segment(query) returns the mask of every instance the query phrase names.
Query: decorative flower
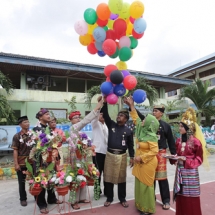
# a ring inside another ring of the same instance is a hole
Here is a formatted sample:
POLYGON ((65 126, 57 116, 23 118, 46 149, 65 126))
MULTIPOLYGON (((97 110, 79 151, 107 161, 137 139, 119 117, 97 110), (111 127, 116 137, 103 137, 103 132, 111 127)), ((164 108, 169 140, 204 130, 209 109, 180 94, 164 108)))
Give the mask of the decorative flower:
POLYGON ((82 188, 86 186, 86 182, 84 181, 83 180, 80 184, 81 189, 82 188))
POLYGON ((48 141, 48 137, 47 139, 46 137, 42 139, 42 143, 46 144, 47 142, 48 144, 49 139, 48 141))
POLYGON ((56 143, 52 145, 52 148, 57 148, 57 144, 56 143))
POLYGON ((35 177, 35 181, 38 182, 42 181, 41 180, 40 177, 35 177))
POLYGON ((66 181, 70 183, 70 181, 71 183, 73 179, 72 176, 67 176, 66 179, 66 181))
POLYGON ((84 175, 84 170, 83 169, 79 169, 78 172, 79 175, 84 175))
POLYGON ((81 181, 85 181, 86 183, 86 179, 83 175, 79 175, 78 174, 77 179, 81 181))

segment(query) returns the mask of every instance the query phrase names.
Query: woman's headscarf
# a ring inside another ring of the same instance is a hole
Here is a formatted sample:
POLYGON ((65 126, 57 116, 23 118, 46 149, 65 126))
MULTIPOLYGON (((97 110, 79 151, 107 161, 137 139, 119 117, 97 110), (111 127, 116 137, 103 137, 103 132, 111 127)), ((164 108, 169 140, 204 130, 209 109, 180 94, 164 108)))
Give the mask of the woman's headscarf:
POLYGON ((137 119, 136 138, 137 136, 138 141, 143 142, 149 141, 153 142, 157 142, 158 140, 158 138, 156 134, 158 130, 159 126, 159 122, 158 121, 155 117, 150 114, 148 114, 145 119, 144 126, 142 126, 142 122, 140 118, 137 119))

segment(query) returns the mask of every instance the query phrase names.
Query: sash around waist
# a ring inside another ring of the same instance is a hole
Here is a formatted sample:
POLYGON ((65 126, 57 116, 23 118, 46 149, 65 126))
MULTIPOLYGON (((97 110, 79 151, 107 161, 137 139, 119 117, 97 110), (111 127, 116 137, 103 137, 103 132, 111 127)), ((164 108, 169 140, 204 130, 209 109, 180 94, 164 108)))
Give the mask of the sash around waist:
POLYGON ((113 154, 122 154, 126 153, 126 150, 113 149, 109 148, 108 147, 108 152, 112 153, 113 154))

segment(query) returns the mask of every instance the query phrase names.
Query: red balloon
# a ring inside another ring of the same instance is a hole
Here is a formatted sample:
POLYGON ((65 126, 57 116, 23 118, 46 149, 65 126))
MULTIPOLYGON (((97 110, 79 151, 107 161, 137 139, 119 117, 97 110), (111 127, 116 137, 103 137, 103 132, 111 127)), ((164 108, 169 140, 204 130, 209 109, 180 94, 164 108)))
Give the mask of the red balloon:
POLYGON ((103 42, 102 46, 102 50, 103 48, 104 53, 110 56, 114 54, 116 51, 117 46, 116 45, 115 41, 111 39, 107 39, 103 42))
POLYGON ((98 18, 97 19, 96 24, 97 22, 98 26, 103 27, 107 25, 108 21, 109 20, 102 20, 98 18))
POLYGON ((106 79, 106 82, 111 82, 110 78, 108 76, 106 79))
POLYGON ((105 67, 104 68, 104 74, 107 76, 105 77, 109 77, 112 71, 117 70, 119 69, 115 66, 116 65, 110 64, 105 67))
POLYGON ((98 51, 95 46, 95 43, 90 43, 87 47, 88 52, 91 54, 96 54, 98 51))
POLYGON ((127 25, 125 20, 123 19, 118 19, 114 21, 113 28, 115 32, 116 38, 119 39, 123 36, 124 36, 126 35, 127 25))
POLYGON ((106 39, 109 39, 116 40, 116 36, 114 30, 109 29, 109 30, 106 31, 106 39))
POLYGON ((123 81, 124 87, 129 90, 131 90, 135 88, 137 84, 137 78, 136 80, 135 76, 129 75, 125 77, 123 81))
POLYGON ((142 34, 137 34, 134 30, 133 28, 132 30, 132 34, 135 39, 139 39, 143 37, 142 36, 144 35, 144 31, 142 34))

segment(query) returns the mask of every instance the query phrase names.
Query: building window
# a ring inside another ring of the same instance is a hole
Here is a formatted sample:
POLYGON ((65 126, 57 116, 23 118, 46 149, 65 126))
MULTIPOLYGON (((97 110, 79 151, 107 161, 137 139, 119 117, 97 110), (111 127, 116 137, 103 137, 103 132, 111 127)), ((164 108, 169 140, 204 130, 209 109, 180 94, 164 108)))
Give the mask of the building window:
POLYGON ((85 80, 81 79, 68 79, 68 92, 72 92, 83 93, 85 92, 85 80))
POLYGON ((215 86, 215 78, 211 78, 213 79, 210 79, 210 86, 215 86))
POLYGON ((101 81, 87 80, 87 89, 88 91, 91 87, 95 86, 99 86, 101 83, 101 81))
POLYGON ((177 90, 173 90, 175 91, 171 91, 166 94, 168 94, 168 98, 169 97, 177 95, 177 90))
POLYGON ((67 78, 52 77, 51 79, 51 83, 49 87, 48 86, 48 91, 55 91, 62 92, 66 92, 67 78))
POLYGON ((214 75, 215 73, 215 69, 214 68, 200 73, 199 74, 200 79, 201 78, 206 77, 212 75, 214 75))

